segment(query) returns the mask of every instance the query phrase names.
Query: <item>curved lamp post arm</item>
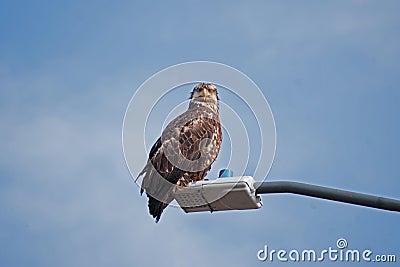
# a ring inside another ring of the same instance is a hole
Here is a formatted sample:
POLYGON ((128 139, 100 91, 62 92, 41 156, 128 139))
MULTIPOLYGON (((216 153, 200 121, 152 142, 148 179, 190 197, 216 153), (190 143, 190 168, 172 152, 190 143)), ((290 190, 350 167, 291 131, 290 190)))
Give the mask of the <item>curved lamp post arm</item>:
POLYGON ((272 182, 257 182, 253 185, 256 189, 256 194, 283 193, 289 193, 313 197, 347 203, 369 207, 391 211, 395 211, 400 212, 400 200, 393 199, 371 195, 360 193, 337 189, 303 183, 298 182, 280 181, 274 181, 272 182))

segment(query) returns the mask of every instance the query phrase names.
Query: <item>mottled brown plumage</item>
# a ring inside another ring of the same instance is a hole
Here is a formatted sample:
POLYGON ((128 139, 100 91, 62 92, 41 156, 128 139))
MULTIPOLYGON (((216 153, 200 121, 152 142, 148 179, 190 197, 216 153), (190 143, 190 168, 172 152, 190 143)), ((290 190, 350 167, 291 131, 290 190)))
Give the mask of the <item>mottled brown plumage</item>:
POLYGON ((161 136, 155 143, 150 150, 148 162, 142 171, 138 176, 144 175, 141 187, 141 195, 145 190, 149 200, 148 205, 150 214, 158 221, 163 211, 173 199, 171 192, 175 186, 186 186, 190 182, 203 180, 219 153, 222 137, 221 126, 219 121, 217 89, 214 85, 206 83, 201 83, 196 85, 192 92, 188 110, 170 122, 164 130, 161 136))

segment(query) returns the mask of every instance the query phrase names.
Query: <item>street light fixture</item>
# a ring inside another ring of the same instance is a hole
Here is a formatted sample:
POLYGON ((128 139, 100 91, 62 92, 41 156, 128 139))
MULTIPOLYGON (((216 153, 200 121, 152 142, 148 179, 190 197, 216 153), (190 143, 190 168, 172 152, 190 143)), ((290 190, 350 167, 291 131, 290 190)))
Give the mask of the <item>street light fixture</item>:
POLYGON ((187 187, 176 187, 173 193, 174 197, 178 203, 185 212, 215 211, 230 210, 236 210, 257 209, 262 206, 261 197, 257 194, 254 186, 255 180, 250 176, 245 176, 241 177, 235 177, 219 178, 214 180, 204 181, 199 181, 194 183, 190 183, 187 187))
POLYGON ((400 212, 400 200, 337 189, 303 183, 284 181, 262 182, 255 182, 252 176, 226 177, 221 177, 232 174, 229 170, 221 170, 219 178, 213 180, 199 181, 194 183, 190 183, 187 187, 176 187, 173 193, 176 200, 183 210, 188 213, 193 212, 208 211, 237 210, 256 209, 261 208, 262 204, 260 194, 283 193, 290 193, 352 204, 374 208, 391 211, 400 212))

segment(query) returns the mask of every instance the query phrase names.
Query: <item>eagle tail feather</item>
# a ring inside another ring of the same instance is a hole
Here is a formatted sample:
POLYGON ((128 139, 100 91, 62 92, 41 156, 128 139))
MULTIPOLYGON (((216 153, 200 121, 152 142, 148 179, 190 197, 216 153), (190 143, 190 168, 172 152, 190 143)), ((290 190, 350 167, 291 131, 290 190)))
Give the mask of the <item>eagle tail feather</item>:
POLYGON ((156 224, 160 219, 161 215, 163 211, 163 210, 169 205, 156 199, 149 195, 147 195, 149 199, 148 204, 150 214, 156 219, 156 224))

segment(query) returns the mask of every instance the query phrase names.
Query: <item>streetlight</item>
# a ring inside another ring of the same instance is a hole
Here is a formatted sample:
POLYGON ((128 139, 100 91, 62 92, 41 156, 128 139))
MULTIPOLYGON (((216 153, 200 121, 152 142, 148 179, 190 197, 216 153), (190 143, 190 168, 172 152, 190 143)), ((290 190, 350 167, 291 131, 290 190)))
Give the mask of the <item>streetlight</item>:
POLYGON ((220 178, 192 183, 185 187, 176 188, 173 193, 176 200, 183 210, 187 212, 234 210, 256 209, 261 208, 262 203, 260 194, 285 193, 290 193, 352 204, 374 208, 391 211, 400 212, 400 200, 337 189, 303 183, 286 181, 260 182, 255 182, 252 176, 226 177, 221 177, 221 172, 224 176, 228 171, 222 170, 220 173, 220 178))

